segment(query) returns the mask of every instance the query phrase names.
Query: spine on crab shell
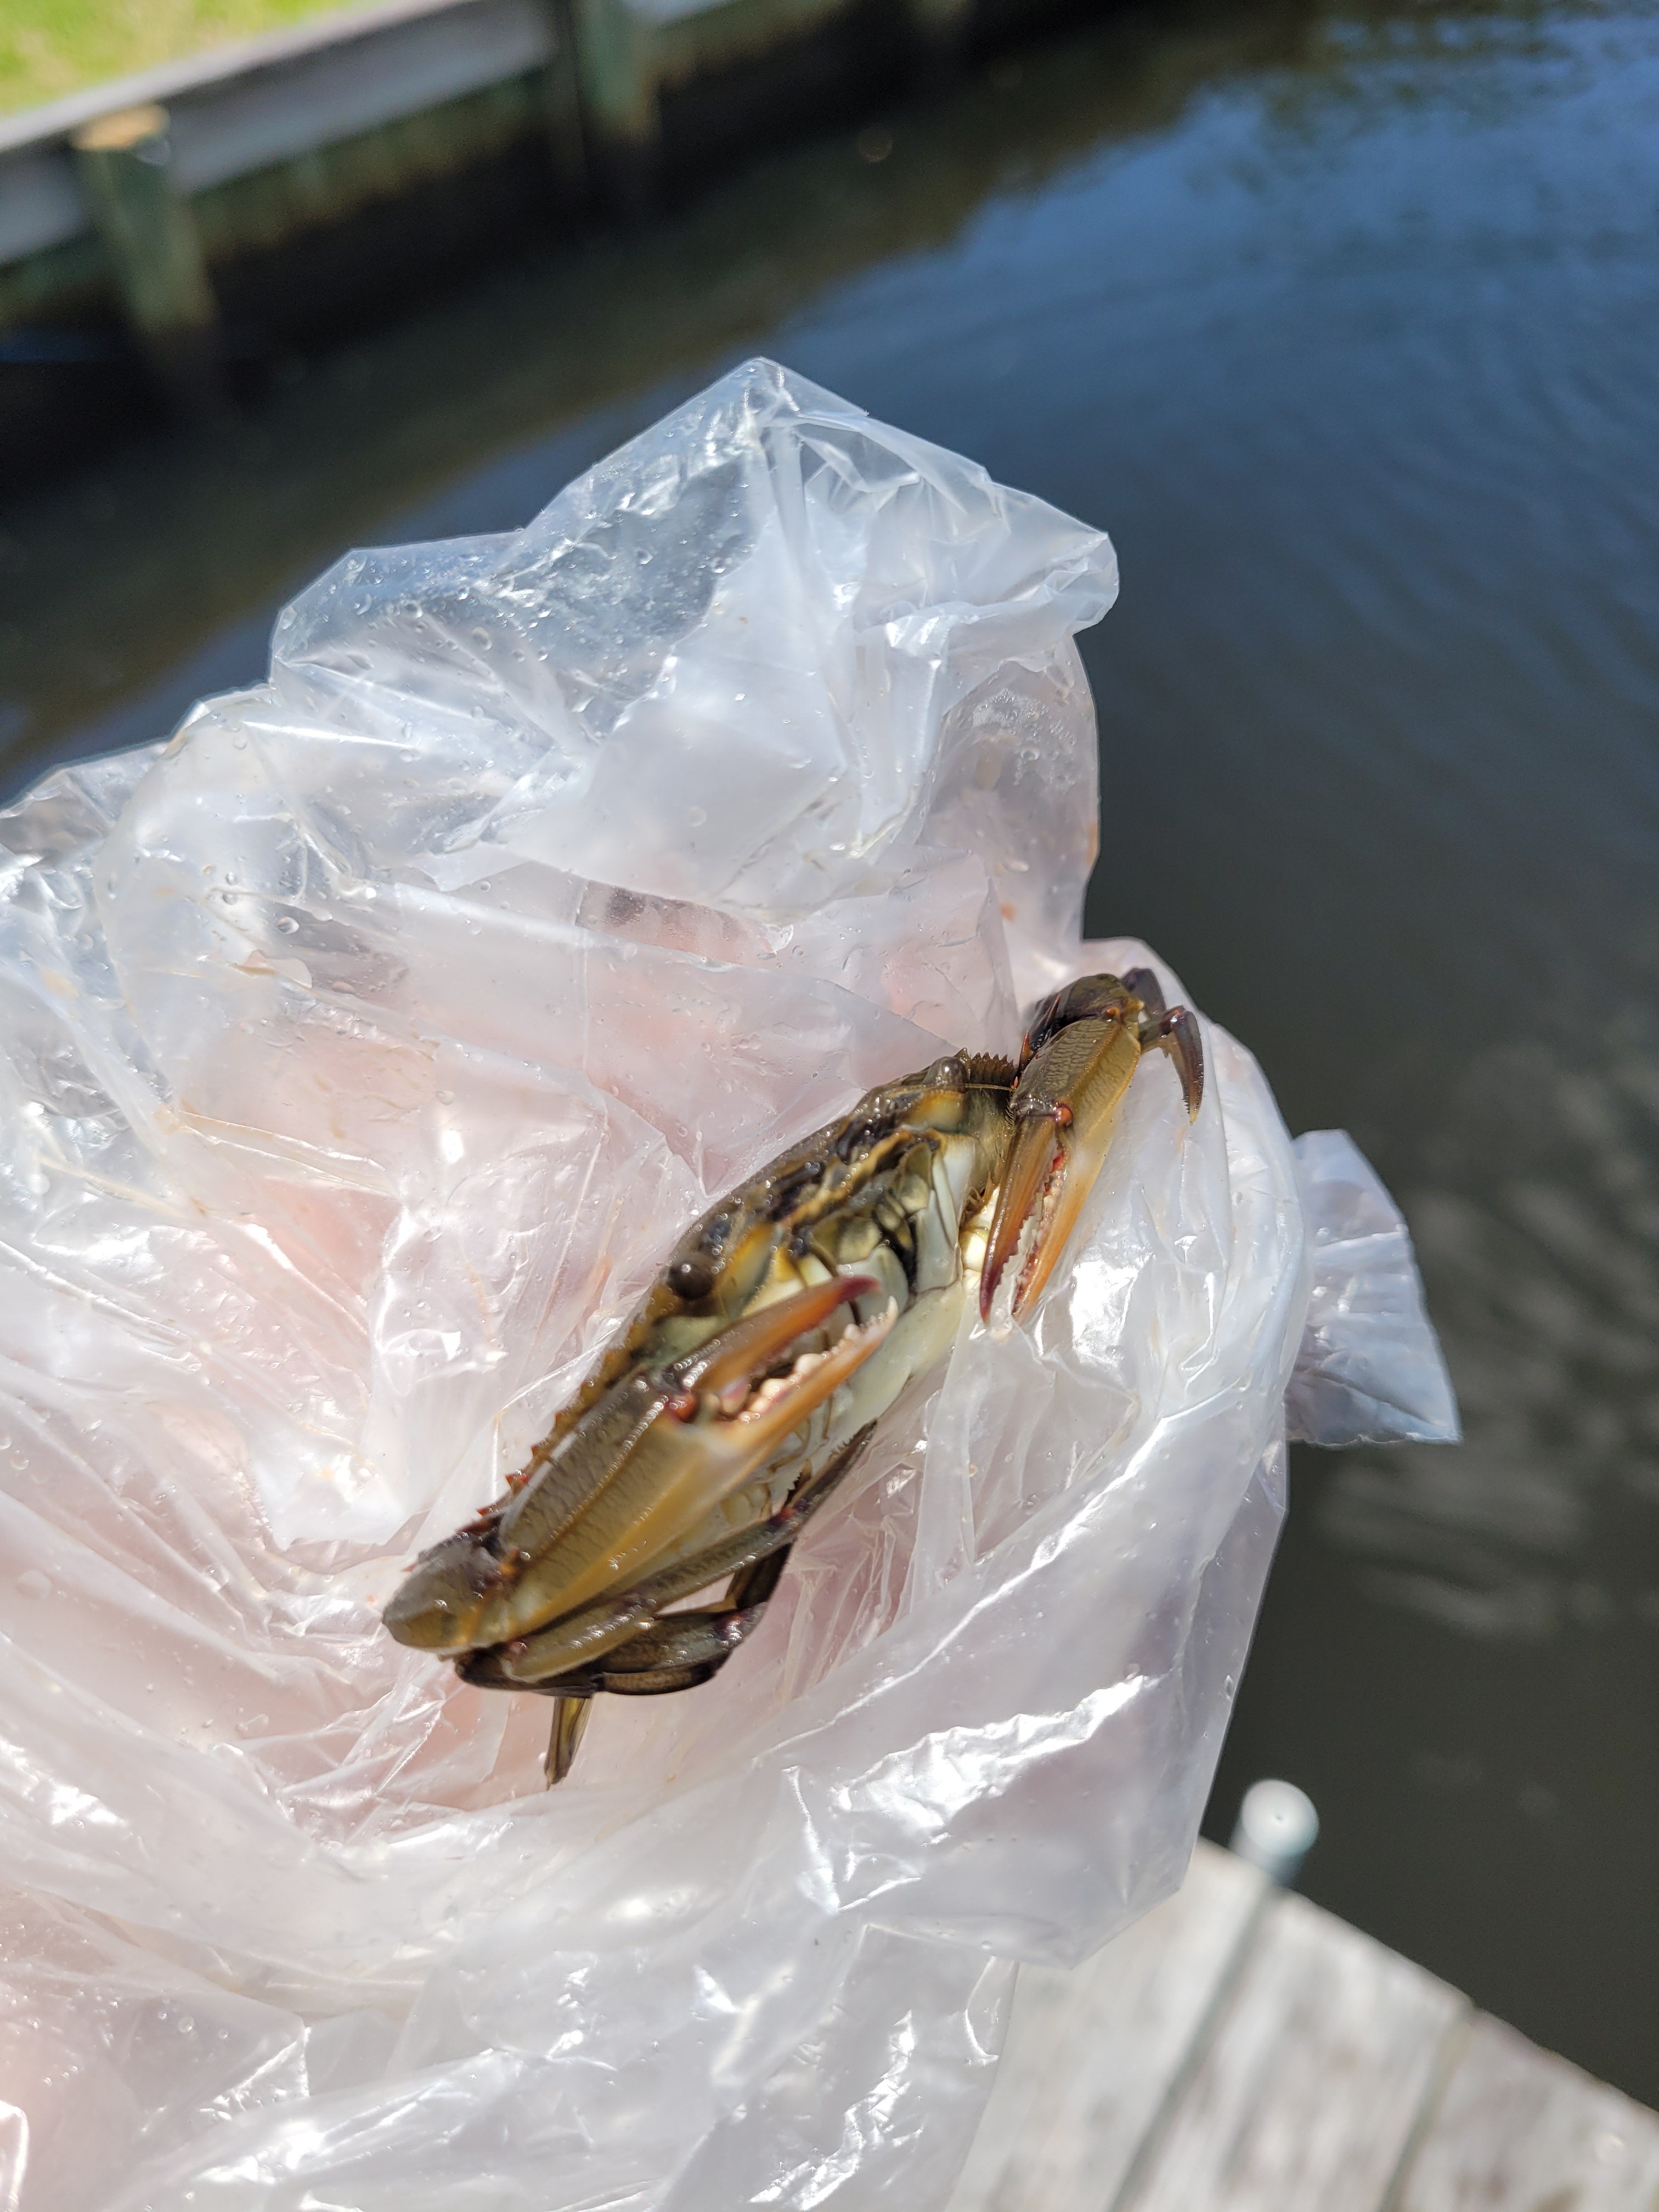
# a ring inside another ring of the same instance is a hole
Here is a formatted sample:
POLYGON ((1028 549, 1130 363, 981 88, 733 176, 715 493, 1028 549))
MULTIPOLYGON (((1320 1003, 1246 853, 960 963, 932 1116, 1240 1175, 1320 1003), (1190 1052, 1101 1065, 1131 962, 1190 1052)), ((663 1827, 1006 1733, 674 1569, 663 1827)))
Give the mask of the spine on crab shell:
POLYGON ((1019 1071, 1014 1061, 995 1054, 963 1053, 957 1056, 963 1071, 963 1089, 1012 1090, 1019 1071))

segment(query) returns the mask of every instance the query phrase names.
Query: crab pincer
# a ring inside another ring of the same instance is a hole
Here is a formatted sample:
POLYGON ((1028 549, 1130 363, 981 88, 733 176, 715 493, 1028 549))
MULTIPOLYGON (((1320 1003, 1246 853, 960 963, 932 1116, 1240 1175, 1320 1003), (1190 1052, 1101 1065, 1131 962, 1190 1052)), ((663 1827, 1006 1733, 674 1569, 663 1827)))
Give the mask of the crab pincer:
POLYGON ((1135 969, 1122 979, 1104 975, 1085 977, 1034 1008, 1024 1040, 1022 1071, 1008 1105, 1011 1132, 980 1281, 981 1319, 998 1330, 1012 1328, 1030 1309, 1048 1281, 1104 1162, 1125 1095, 1143 1052, 1157 1046, 1174 1060, 1190 1119, 1199 1113, 1204 1086, 1204 1048, 1196 1018, 1185 1007, 1169 1009, 1152 971, 1135 969))

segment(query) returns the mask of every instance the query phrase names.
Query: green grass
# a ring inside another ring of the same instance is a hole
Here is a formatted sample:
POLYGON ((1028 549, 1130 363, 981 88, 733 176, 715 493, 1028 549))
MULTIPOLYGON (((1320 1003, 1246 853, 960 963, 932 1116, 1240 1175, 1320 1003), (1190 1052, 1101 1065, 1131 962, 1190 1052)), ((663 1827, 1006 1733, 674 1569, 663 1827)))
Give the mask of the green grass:
POLYGON ((87 86, 139 71, 224 42, 270 31, 340 8, 343 0, 0 0, 0 113, 52 101, 87 86))

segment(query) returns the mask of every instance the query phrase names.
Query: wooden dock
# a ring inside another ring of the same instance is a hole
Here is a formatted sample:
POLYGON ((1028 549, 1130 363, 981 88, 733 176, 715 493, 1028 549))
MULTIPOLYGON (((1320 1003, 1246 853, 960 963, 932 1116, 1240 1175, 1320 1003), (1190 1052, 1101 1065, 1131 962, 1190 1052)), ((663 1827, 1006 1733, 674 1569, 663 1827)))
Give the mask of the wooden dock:
MULTIPOLYGON (((1028 35, 1075 0, 380 0, 0 118, 0 444, 44 439, 52 402, 88 415, 88 373, 102 362, 189 411, 214 411, 237 376, 379 306, 397 313, 447 269, 460 272, 513 242, 574 241, 591 210, 635 220, 716 162, 944 80, 968 51, 1028 35), (33 386, 40 425, 17 410, 33 386)), ((93 411, 109 414, 111 394, 100 387, 93 411)))
POLYGON ((1460 1993, 1224 1851, 1201 1843, 1182 1891, 1075 1972, 1021 1968, 1001 2071, 950 2212, 1659 2212, 1659 2117, 1475 2010, 1460 1993))

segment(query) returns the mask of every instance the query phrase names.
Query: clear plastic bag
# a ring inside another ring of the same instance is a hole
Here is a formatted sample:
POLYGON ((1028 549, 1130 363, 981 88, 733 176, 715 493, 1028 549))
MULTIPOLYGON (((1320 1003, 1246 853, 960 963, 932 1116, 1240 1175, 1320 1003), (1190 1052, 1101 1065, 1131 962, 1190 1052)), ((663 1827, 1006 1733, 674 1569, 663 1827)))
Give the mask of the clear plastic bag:
POLYGON ((1291 1439, 1327 1446, 1401 1441, 1456 1441, 1461 1434, 1455 1401, 1437 1336, 1428 1319, 1408 1232, 1389 1192, 1346 1132, 1306 1132, 1294 1142, 1312 1263, 1310 1309, 1286 1404, 1291 1439))
MULTIPOLYGON (((599 467, 516 536, 350 556, 280 618, 269 684, 199 708, 169 745, 57 774, 4 818, 0 873, 1 1828, 8 1879, 0 2048, 0 2198, 33 2212, 788 2205, 942 2201, 989 2090, 1013 1960, 1080 1958, 1182 1879, 1282 1512, 1285 1401, 1313 1285, 1346 1254, 1354 1279, 1323 1302, 1301 1392, 1333 1441, 1345 1400, 1452 1421, 1421 1386, 1433 1349, 1403 1245, 1308 1241, 1304 1205, 1341 1176, 1297 1156, 1249 1053, 1207 1024, 1210 1091, 1190 1127, 1161 1057, 1139 1077, 1065 1280, 1006 1343, 965 1322, 948 1365, 894 1410, 857 1489, 803 1540, 761 1632, 702 1692, 602 1704, 570 1782, 541 1790, 542 1703, 469 1691, 378 1625, 404 1562, 497 1490, 647 1283, 679 1225, 787 1141, 943 1047, 1012 1048, 1021 1001, 1072 973, 1152 957, 1077 939, 1096 814, 1094 718, 1073 638, 1115 594, 1105 538, 764 363, 750 363, 599 467)), ((1381 1187, 1339 1161, 1375 1217, 1381 1187)))

